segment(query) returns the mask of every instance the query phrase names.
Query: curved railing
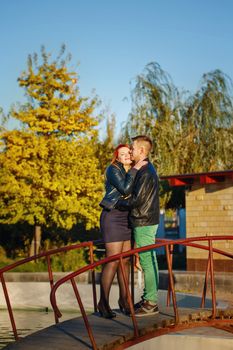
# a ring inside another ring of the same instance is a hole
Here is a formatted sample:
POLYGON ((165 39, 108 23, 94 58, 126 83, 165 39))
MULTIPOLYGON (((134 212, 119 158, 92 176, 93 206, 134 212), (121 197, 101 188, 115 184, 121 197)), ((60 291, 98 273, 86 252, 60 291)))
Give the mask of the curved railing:
POLYGON ((59 319, 62 315, 56 303, 56 291, 62 284, 70 280, 79 305, 79 306, 92 346, 94 350, 98 350, 93 333, 79 293, 77 285, 74 280, 75 277, 89 270, 94 271, 95 268, 109 262, 119 260, 120 269, 122 273, 127 295, 134 331, 134 336, 136 340, 139 336, 139 331, 137 321, 135 315, 133 304, 124 270, 123 259, 131 256, 137 253, 157 249, 161 247, 165 247, 166 253, 168 272, 169 280, 168 297, 167 302, 170 303, 170 293, 172 297, 175 321, 177 325, 179 322, 179 317, 172 271, 172 261, 173 247, 176 245, 180 245, 189 246, 208 251, 209 252, 206 269, 206 273, 202 296, 202 306, 204 305, 207 285, 208 274, 210 274, 212 305, 212 319, 216 318, 216 299, 214 273, 214 264, 213 253, 217 253, 229 258, 233 259, 233 254, 224 251, 219 249, 213 248, 213 241, 222 240, 233 240, 233 235, 223 236, 199 237, 175 240, 167 240, 157 239, 158 243, 135 249, 112 256, 93 263, 69 274, 57 281, 51 289, 50 300, 55 314, 59 319), (208 242, 207 246, 194 242, 208 242))
POLYGON ((233 259, 233 254, 224 251, 219 249, 213 248, 213 242, 219 240, 233 240, 233 235, 223 236, 197 237, 185 239, 174 240, 156 239, 156 243, 145 247, 133 249, 123 253, 119 254, 94 262, 94 258, 93 249, 97 242, 100 243, 100 241, 91 241, 55 249, 27 258, 0 269, 0 277, 10 319, 14 335, 17 341, 18 337, 16 326, 8 292, 4 277, 4 273, 12 270, 18 266, 42 258, 46 258, 48 273, 48 277, 51 289, 50 298, 54 313, 56 324, 62 315, 57 305, 56 296, 57 289, 65 282, 70 281, 77 299, 82 316, 94 350, 97 349, 94 336, 78 290, 77 283, 73 279, 84 272, 91 271, 93 301, 94 311, 97 311, 97 299, 95 279, 95 269, 99 266, 111 261, 119 260, 119 264, 123 277, 127 293, 128 302, 130 307, 135 339, 139 337, 139 332, 133 306, 134 282, 131 277, 131 294, 130 292, 126 277, 124 272, 123 259, 131 257, 136 253, 157 249, 161 247, 165 247, 169 281, 167 299, 167 305, 169 305, 171 297, 174 311, 175 323, 179 324, 179 314, 176 299, 172 268, 174 246, 179 245, 188 246, 208 251, 209 252, 206 267, 205 278, 202 295, 202 301, 201 306, 203 307, 205 303, 208 276, 210 279, 212 302, 212 318, 216 318, 216 299, 214 273, 214 264, 213 253, 219 254, 231 259, 233 259), (55 283, 54 282, 50 258, 53 255, 75 249, 81 249, 89 246, 90 256, 90 264, 66 275, 55 283), (208 245, 199 244, 203 242, 208 245))
MULTIPOLYGON (((4 276, 4 273, 8 272, 14 269, 19 266, 27 263, 32 261, 36 261, 42 258, 46 259, 48 274, 48 278, 50 285, 50 287, 52 290, 54 283, 53 273, 51 265, 51 256, 57 254, 65 252, 76 249, 80 249, 82 248, 89 247, 89 251, 90 263, 94 263, 94 244, 101 242, 99 241, 90 241, 72 245, 58 248, 29 257, 13 263, 0 269, 0 278, 2 285, 4 295, 8 311, 13 332, 15 339, 17 340, 19 339, 13 312, 10 300, 9 295, 4 276)), ((93 302, 96 311, 96 286, 94 282, 92 283, 93 293, 93 302)), ((92 270, 92 281, 95 281, 95 272, 96 271, 92 270)), ((55 322, 58 323, 58 319, 55 313, 54 314, 55 318, 55 322)))

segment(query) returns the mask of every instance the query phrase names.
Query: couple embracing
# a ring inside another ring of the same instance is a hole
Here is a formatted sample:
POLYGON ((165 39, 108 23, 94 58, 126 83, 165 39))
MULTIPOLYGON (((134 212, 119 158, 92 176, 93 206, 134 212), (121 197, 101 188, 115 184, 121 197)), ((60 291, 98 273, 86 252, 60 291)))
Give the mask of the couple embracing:
MULTIPOLYGON (((150 138, 144 135, 140 135, 133 138, 131 147, 125 144, 121 144, 115 149, 111 165, 107 168, 105 185, 106 193, 100 204, 103 208, 100 219, 100 226, 105 246, 107 257, 127 251, 131 249, 132 238, 136 247, 142 247, 155 243, 155 237, 159 221, 159 192, 158 177, 155 169, 148 159, 148 157, 152 149, 152 142, 150 138)), ((135 311, 135 315, 139 317, 158 313, 158 267, 155 250, 138 253, 141 267, 144 274, 144 290, 142 298, 138 303, 134 305, 135 311)), ((118 302, 120 309, 124 314, 129 315, 130 311, 122 274, 119 265, 119 261, 113 261, 104 265, 101 276, 100 291, 100 299, 98 305, 98 309, 101 315, 106 318, 113 318, 117 315, 111 308, 109 304, 109 296, 112 283, 116 272, 119 285, 119 298, 118 302)), ((129 259, 123 259, 125 275, 129 282, 129 259)))

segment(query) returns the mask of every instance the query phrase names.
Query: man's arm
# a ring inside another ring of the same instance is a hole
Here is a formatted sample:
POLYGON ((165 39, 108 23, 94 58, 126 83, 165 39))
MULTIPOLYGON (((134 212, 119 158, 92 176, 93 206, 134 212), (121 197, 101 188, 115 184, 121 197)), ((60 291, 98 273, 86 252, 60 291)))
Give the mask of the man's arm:
POLYGON ((154 186, 152 186, 152 182, 154 182, 154 179, 146 173, 144 173, 136 182, 132 195, 129 199, 119 199, 116 205, 116 208, 121 209, 131 209, 139 207, 145 203, 152 188, 154 189, 154 186))

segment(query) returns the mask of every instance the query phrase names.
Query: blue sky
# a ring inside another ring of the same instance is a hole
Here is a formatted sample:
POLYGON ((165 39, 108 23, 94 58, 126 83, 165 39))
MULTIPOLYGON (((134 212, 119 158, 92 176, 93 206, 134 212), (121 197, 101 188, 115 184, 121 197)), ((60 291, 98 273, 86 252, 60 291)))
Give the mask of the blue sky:
POLYGON ((20 101, 24 101, 23 90, 18 87, 17 78, 26 67, 27 57, 30 53, 39 52, 42 44, 56 56, 62 44, 65 43, 68 51, 72 54, 72 64, 80 76, 79 86, 83 96, 89 96, 94 88, 101 99, 104 106, 108 107, 111 113, 115 113, 117 121, 117 133, 126 120, 131 107, 130 93, 134 77, 142 72, 146 64, 153 61, 158 62, 164 70, 170 74, 176 86, 188 90, 195 91, 200 81, 202 74, 217 68, 229 75, 233 80, 233 22, 232 18, 233 10, 233 1, 228 0, 94 0, 0 0, 1 19, 0 24, 0 45, 1 49, 0 62, 0 104, 6 113, 11 104, 20 101))

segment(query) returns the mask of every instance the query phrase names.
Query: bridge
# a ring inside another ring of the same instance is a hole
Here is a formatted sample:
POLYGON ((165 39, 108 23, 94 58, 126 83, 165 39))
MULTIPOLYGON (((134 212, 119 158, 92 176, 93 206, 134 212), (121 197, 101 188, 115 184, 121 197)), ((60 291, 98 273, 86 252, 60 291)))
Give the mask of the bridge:
POLYGON ((86 242, 48 251, 20 261, 0 269, 0 278, 12 328, 16 342, 8 345, 5 349, 22 349, 26 350, 43 348, 52 349, 104 349, 124 349, 161 335, 179 332, 185 329, 194 329, 198 327, 211 327, 231 335, 233 340, 233 308, 222 309, 217 307, 214 262, 213 253, 218 254, 232 260, 233 254, 219 249, 214 248, 214 242, 221 240, 233 240, 233 236, 223 236, 198 237, 181 240, 156 240, 155 244, 115 255, 98 261, 94 261, 94 242, 86 242), (55 325, 35 333, 23 339, 19 339, 13 311, 4 274, 17 266, 42 258, 46 259, 48 270, 48 282, 50 286, 50 299, 54 314, 55 325), (127 286, 122 260, 142 251, 157 249, 165 247, 169 281, 168 286, 166 305, 162 306, 158 315, 149 316, 139 319, 135 317, 133 305, 135 296, 133 274, 131 274, 131 286, 127 286), (184 307, 179 301, 174 281, 172 264, 173 260, 173 251, 175 245, 190 246, 207 251, 206 269, 200 305, 184 307), (97 311, 97 297, 95 272, 97 267, 114 260, 118 260, 124 279, 131 312, 131 317, 125 316, 119 313, 115 319, 109 320, 100 317, 97 311), (90 263, 86 266, 68 274, 60 279, 55 283, 51 266, 51 256, 57 254, 74 249, 84 249, 89 248, 90 263), (58 322, 62 315, 56 298, 57 290, 66 282, 70 282, 77 300, 77 310, 81 311, 81 316, 64 322, 58 322), (93 312, 89 313, 85 310, 79 289, 79 284, 75 282, 76 277, 81 275, 90 270, 92 284, 93 312), (208 281, 210 282, 211 298, 211 304, 206 306, 206 296, 208 281))

